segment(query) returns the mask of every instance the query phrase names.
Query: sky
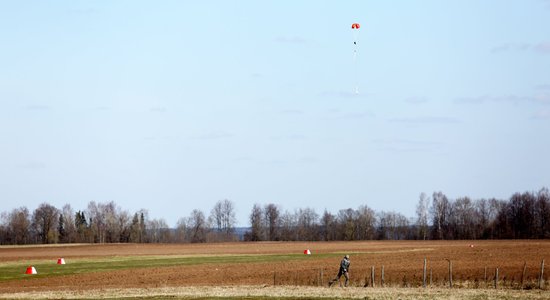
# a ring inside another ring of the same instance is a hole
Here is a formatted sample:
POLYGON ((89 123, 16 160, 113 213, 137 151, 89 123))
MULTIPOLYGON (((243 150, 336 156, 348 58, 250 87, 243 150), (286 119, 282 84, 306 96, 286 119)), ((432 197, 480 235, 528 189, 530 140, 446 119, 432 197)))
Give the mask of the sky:
POLYGON ((441 191, 453 200, 459 197, 508 199, 514 192, 535 191, 550 186, 550 0, 280 1, 22 1, 0 1, 0 211, 6 212, 25 205, 31 212, 44 201, 59 208, 68 203, 76 210, 85 210, 89 202, 113 202, 131 213, 147 208, 150 218, 163 219, 171 226, 197 208, 207 215, 218 200, 234 201, 238 225, 246 227, 253 204, 277 203, 284 212, 308 207, 320 214, 365 205, 377 211, 396 211, 413 218, 420 194, 441 191), (355 38, 351 23, 362 24, 355 38))

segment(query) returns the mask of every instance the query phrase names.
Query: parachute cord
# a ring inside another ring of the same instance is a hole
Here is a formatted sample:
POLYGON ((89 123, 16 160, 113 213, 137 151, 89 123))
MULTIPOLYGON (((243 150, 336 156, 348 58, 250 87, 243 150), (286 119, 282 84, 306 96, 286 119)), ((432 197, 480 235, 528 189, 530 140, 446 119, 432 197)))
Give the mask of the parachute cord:
POLYGON ((358 76, 358 72, 357 55, 357 44, 358 43, 354 42, 354 48, 355 46, 353 57, 354 70, 355 88, 355 94, 359 94, 359 90, 358 86, 359 86, 358 76))

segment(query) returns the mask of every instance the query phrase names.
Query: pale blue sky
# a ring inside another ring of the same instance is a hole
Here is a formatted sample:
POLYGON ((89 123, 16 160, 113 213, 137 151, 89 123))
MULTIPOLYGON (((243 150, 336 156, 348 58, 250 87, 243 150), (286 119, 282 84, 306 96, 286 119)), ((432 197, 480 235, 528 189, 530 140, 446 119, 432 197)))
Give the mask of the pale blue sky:
POLYGON ((23 205, 32 210, 45 201, 60 208, 68 202, 75 210, 85 209, 89 201, 113 201, 131 213, 145 207, 153 218, 164 218, 171 226, 197 208, 208 214, 217 200, 228 199, 235 201, 239 225, 246 225, 253 204, 277 203, 285 210, 310 207, 319 213, 366 205, 378 211, 391 209, 412 217, 420 192, 442 191, 452 198, 463 196, 508 198, 513 192, 534 191, 550 184, 550 0, 354 1, 235 1, 0 1, 0 211, 7 211, 23 205), (353 39, 351 23, 360 22, 357 62, 353 62, 353 39), (360 93, 354 94, 357 81, 360 93))

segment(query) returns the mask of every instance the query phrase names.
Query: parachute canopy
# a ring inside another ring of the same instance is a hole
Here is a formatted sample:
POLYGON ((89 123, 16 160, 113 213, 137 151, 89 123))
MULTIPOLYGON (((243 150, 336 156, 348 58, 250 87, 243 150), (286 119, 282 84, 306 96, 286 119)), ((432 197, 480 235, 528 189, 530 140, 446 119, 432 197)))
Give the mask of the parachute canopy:
POLYGON ((353 29, 359 29, 360 28, 360 24, 358 23, 353 23, 351 27, 353 29))

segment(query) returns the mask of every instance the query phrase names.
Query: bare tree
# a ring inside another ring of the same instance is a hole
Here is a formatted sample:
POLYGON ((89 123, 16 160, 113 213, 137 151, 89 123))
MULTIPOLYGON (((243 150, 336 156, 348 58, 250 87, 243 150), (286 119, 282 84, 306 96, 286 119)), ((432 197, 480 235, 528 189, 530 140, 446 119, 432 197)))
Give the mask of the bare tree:
POLYGON ((192 211, 187 223, 187 227, 189 231, 190 241, 193 243, 201 243, 206 242, 207 231, 208 225, 205 217, 203 212, 196 209, 192 211))
POLYGON ((187 223, 185 218, 180 218, 177 222, 175 231, 174 236, 174 241, 177 243, 183 243, 187 241, 187 233, 186 235, 187 229, 187 223))
POLYGON ((430 204, 430 199, 425 193, 421 193, 420 196, 419 201, 416 208, 417 219, 416 223, 418 231, 418 237, 423 240, 427 240, 428 228, 428 211, 430 204))
MULTIPOLYGON (((165 220, 161 218, 162 219, 153 219, 148 221, 148 229, 149 241, 152 243, 167 243, 172 241, 170 230, 165 220)), ((201 218, 204 219, 204 215, 202 215, 201 218)), ((201 239, 199 238, 196 240, 198 241, 201 239)))
POLYGON ((357 240, 370 240, 374 239, 376 230, 376 218, 374 210, 365 205, 361 205, 356 212, 356 228, 357 226, 356 235, 357 240))
POLYGON ((297 223, 296 216, 295 214, 291 213, 287 210, 286 210, 281 217, 281 231, 280 229, 281 240, 288 241, 294 241, 298 239, 298 236, 296 230, 297 223))
POLYGON ((411 228, 411 223, 407 217, 400 213, 396 213, 397 233, 397 239, 399 240, 412 239, 413 237, 412 231, 410 230, 411 228))
POLYGON ((267 236, 267 240, 271 241, 275 241, 279 239, 279 233, 280 221, 279 217, 280 213, 279 208, 274 204, 270 203, 265 206, 264 210, 264 214, 265 214, 264 218, 266 225, 267 236))
POLYGON ((383 211, 379 213, 378 222, 379 225, 378 234, 379 239, 394 240, 401 240, 411 238, 412 236, 409 229, 410 228, 410 224, 407 218, 403 215, 399 213, 395 212, 387 212, 383 211))
POLYGON ((210 217, 211 221, 211 222, 215 227, 214 229, 218 232, 222 232, 223 230, 223 205, 222 201, 218 201, 214 206, 211 211, 210 217))
POLYGON ((215 224, 216 234, 216 240, 228 241, 235 239, 234 232, 236 221, 234 203, 228 199, 224 199, 217 202, 211 211, 210 219, 214 226, 215 224))
POLYGON ((498 238, 498 220, 500 213, 500 212, 505 210, 507 205, 506 201, 493 198, 492 198, 488 200, 489 208, 489 212, 488 217, 489 219, 488 224, 489 222, 489 227, 487 230, 488 233, 490 238, 498 238))
POLYGON ((517 193, 513 195, 508 204, 507 212, 507 216, 513 234, 513 238, 533 238, 535 216, 534 212, 535 202, 535 196, 531 193, 526 192, 522 194, 517 193))
POLYGON ((454 233, 453 237, 456 239, 474 239, 478 238, 475 231, 476 224, 479 219, 473 202, 467 197, 463 197, 455 200, 453 204, 453 214, 451 222, 451 227, 452 225, 454 233))
POLYGON ((264 235, 263 220, 263 212, 259 204, 254 204, 249 218, 250 220, 251 229, 245 235, 245 240, 250 241, 259 241, 264 240, 263 235, 264 235))
POLYGON ((446 232, 448 228, 448 220, 447 218, 450 214, 450 204, 448 198, 441 192, 434 192, 432 199, 432 205, 431 212, 433 220, 433 235, 434 239, 444 239, 446 236, 446 232))
POLYGON ((118 242, 120 241, 120 229, 118 225, 118 219, 117 212, 119 209, 113 201, 105 203, 98 203, 99 208, 104 219, 105 227, 105 242, 109 243, 118 242))
POLYGON ((75 223, 74 217, 75 213, 70 204, 65 204, 62 208, 61 212, 60 213, 63 217, 64 223, 64 227, 65 237, 63 242, 69 243, 73 243, 76 242, 77 238, 77 229, 75 223))
POLYGON ((118 232, 118 240, 119 242, 128 243, 130 240, 131 228, 130 214, 125 210, 119 208, 117 209, 116 220, 116 232, 118 232))
POLYGON ((387 240, 391 240, 395 239, 396 230, 396 226, 397 226, 394 214, 391 212, 382 211, 378 213, 378 239, 387 240))
POLYGON ((94 201, 90 201, 86 213, 89 219, 89 227, 93 236, 93 242, 98 243, 106 243, 106 230, 107 226, 105 222, 105 218, 104 211, 101 206, 102 205, 97 203, 94 201))
POLYGON ((485 199, 480 199, 473 202, 478 216, 477 230, 477 235, 484 239, 489 238, 489 233, 490 211, 489 202, 485 199))
POLYGON ((536 236, 538 238, 550 238, 550 192, 547 188, 543 188, 537 193, 536 200, 536 205, 535 210, 536 214, 535 219, 535 229, 537 233, 536 236))
POLYGON ((311 241, 318 240, 319 235, 318 220, 318 215, 313 208, 307 208, 303 209, 299 209, 296 213, 297 225, 296 231, 298 236, 298 240, 304 240, 311 241))
POLYGON ((353 209, 349 208, 345 209, 339 211, 337 216, 338 228, 338 240, 355 240, 357 227, 355 226, 356 218, 356 213, 353 209))
POLYGON ((32 242, 30 229, 31 225, 30 214, 26 207, 22 207, 14 209, 10 213, 7 218, 6 239, 9 244, 28 244, 32 242))
POLYGON ((322 217, 320 222, 321 224, 321 235, 323 240, 326 241, 330 241, 337 240, 337 226, 336 217, 325 209, 325 210, 322 217))
POLYGON ((47 203, 43 203, 34 211, 32 219, 33 226, 36 230, 40 240, 44 244, 57 243, 57 234, 58 210, 53 206, 47 203))
POLYGON ((8 244, 7 239, 8 239, 7 224, 7 213, 5 212, 0 212, 0 245, 8 244))

